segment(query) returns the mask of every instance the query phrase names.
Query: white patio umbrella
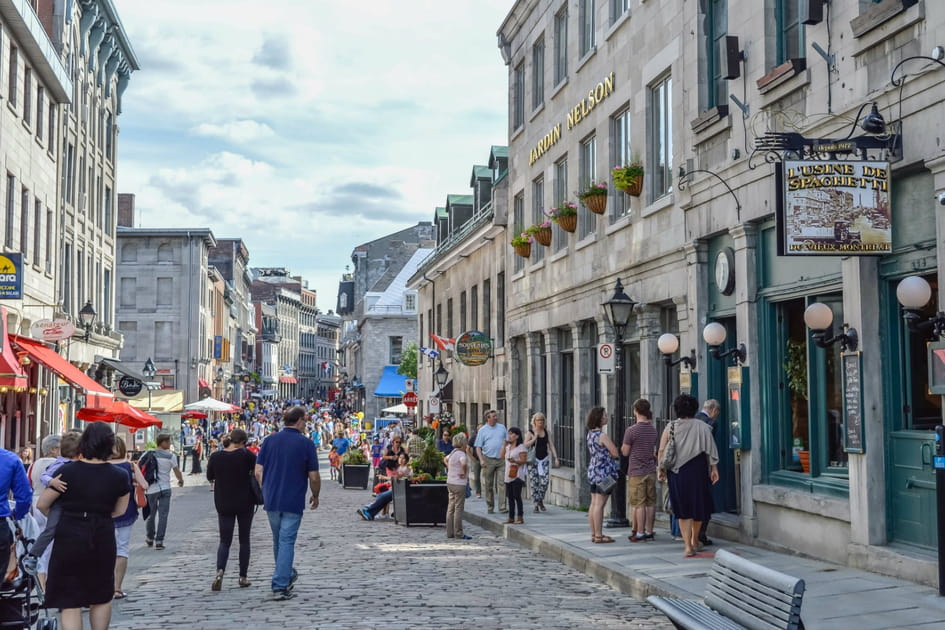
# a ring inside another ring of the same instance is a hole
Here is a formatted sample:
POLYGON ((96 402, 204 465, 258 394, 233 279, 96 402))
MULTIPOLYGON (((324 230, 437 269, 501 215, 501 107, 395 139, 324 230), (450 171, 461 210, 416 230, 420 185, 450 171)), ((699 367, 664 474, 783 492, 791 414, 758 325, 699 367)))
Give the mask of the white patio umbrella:
POLYGON ((409 408, 405 404, 401 403, 387 408, 382 409, 382 412, 397 414, 409 414, 410 412, 409 408))
POLYGON ((211 397, 208 397, 184 406, 184 410, 193 410, 207 412, 232 412, 239 411, 238 407, 222 401, 217 400, 211 397))

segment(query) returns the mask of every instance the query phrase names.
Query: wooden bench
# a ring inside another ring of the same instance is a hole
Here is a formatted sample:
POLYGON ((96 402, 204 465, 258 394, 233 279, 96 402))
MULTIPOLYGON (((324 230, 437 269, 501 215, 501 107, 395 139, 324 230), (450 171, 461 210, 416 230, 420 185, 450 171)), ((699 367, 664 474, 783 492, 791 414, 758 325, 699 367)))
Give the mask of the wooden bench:
POLYGON ((651 596, 646 599, 669 618, 677 629, 743 630, 805 630, 800 615, 805 585, 804 581, 765 567, 724 550, 718 550, 709 576, 703 601, 651 596))

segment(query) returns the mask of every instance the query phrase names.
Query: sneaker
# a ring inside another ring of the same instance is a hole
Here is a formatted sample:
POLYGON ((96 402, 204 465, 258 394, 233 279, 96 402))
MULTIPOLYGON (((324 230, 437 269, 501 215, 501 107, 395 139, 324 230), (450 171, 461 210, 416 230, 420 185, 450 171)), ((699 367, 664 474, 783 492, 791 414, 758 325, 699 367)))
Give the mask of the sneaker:
POLYGON ((155 549, 158 550, 164 550, 165 548, 164 544, 161 542, 159 542, 155 544, 155 549))
POLYGON ((146 541, 145 542, 147 547, 152 547, 154 543, 155 542, 151 539, 146 539, 146 541))
POLYGON ((540 508, 537 504, 534 508, 534 513, 538 513, 540 512, 540 508))
POLYGON ((294 586, 298 579, 299 575, 296 569, 293 566, 292 573, 290 578, 289 585, 287 589, 291 590, 294 586))
POLYGON ((23 558, 22 562, 22 566, 25 572, 31 576, 35 576, 37 572, 36 570, 37 568, 38 558, 31 553, 23 558))
POLYGON ((539 503, 539 505, 541 512, 545 512, 547 511, 543 501, 539 503))
POLYGON ((643 539, 646 541, 654 541, 655 539, 655 534, 651 532, 651 533, 644 534, 643 539))
POLYGON ((224 571, 218 571, 212 583, 211 588, 212 591, 217 592, 221 590, 224 571))
POLYGON ((473 537, 466 535, 462 535, 464 536, 458 537, 458 539, 463 540, 471 540, 472 538, 473 537))
POLYGON ((370 521, 374 520, 374 519, 367 510, 366 508, 360 508, 359 510, 358 508, 358 513, 361 517, 363 520, 370 521))
POLYGON ((278 591, 273 591, 273 601, 285 601, 295 597, 295 593, 288 589, 278 591))

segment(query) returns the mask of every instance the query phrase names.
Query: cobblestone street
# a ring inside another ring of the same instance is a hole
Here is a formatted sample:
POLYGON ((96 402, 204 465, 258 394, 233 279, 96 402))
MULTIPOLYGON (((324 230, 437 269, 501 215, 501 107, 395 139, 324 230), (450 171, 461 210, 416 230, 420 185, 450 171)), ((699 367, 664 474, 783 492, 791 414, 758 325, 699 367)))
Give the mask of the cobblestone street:
POLYGON ((137 523, 128 574, 124 586, 128 598, 114 603, 112 628, 119 630, 141 628, 144 617, 152 628, 181 624, 200 629, 231 628, 240 623, 253 628, 311 627, 316 628, 595 628, 668 629, 672 627, 654 609, 557 562, 531 552, 479 528, 465 526, 473 541, 446 541, 444 527, 402 527, 390 520, 362 521, 354 511, 371 497, 369 491, 343 490, 336 482, 324 481, 319 509, 305 513, 296 550, 296 565, 300 573, 295 599, 284 602, 271 601, 269 581, 273 564, 268 523, 261 509, 254 518, 253 551, 249 575, 253 586, 241 590, 237 585, 235 540, 222 592, 210 591, 218 535, 210 490, 194 477, 187 477, 188 487, 175 491, 165 552, 144 547, 143 524, 137 523))

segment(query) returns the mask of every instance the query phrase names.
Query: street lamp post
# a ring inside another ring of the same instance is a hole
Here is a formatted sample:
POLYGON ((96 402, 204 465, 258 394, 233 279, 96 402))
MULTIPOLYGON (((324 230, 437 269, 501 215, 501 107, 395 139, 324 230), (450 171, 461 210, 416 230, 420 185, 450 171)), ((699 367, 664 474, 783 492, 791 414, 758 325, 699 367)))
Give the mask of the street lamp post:
MULTIPOLYGON (((156 368, 151 358, 149 356, 142 370, 143 374, 149 381, 153 381, 153 379, 156 374, 156 368)), ((147 381, 144 385, 148 393, 148 413, 150 414, 152 410, 152 406, 151 389, 150 385, 147 381)))
MULTIPOLYGON (((602 305, 615 334, 615 410, 612 416, 614 421, 616 442, 621 445, 626 427, 625 409, 625 390, 623 356, 623 337, 636 302, 624 293, 623 286, 618 277, 613 296, 602 305)), ((606 525, 610 527, 629 527, 629 522, 626 516, 626 473, 628 458, 620 455, 619 472, 611 504, 611 513, 606 525)))
POLYGON ((97 314, 90 300, 89 299, 79 312, 78 314, 80 322, 85 332, 85 341, 89 341, 93 324, 97 314))

